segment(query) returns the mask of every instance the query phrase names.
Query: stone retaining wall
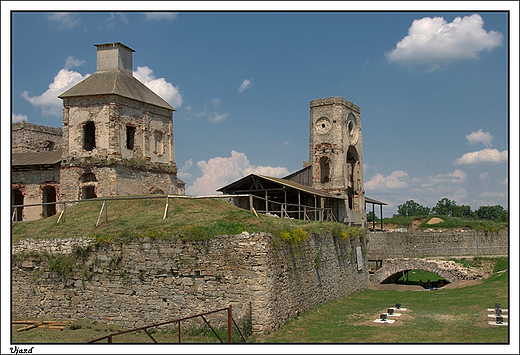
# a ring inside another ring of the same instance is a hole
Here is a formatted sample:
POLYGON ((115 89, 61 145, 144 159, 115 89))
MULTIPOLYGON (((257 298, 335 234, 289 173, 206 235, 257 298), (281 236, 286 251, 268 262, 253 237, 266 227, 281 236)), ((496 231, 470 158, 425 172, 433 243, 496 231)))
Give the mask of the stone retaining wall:
POLYGON ((389 257, 422 257, 437 256, 442 257, 449 256, 481 256, 504 255, 508 255, 508 230, 502 230, 495 232, 489 232, 470 230, 451 230, 439 231, 432 230, 428 231, 408 231, 404 232, 394 231, 372 232, 367 233, 368 244, 367 248, 369 255, 373 256, 377 254, 389 257))
POLYGON ((269 233, 244 233, 231 236, 215 236, 211 240, 200 242, 183 242, 177 236, 170 239, 142 239, 123 242, 102 243, 90 238, 43 240, 22 240, 12 244, 12 318, 24 317, 88 319, 113 323, 132 328, 169 320, 232 305, 234 318, 241 323, 249 314, 249 302, 252 308, 252 326, 254 333, 276 329, 288 319, 323 302, 330 301, 355 291, 369 288, 368 271, 366 267, 358 271, 356 260, 355 247, 365 245, 363 240, 337 239, 328 234, 314 235, 302 247, 274 241, 269 233))

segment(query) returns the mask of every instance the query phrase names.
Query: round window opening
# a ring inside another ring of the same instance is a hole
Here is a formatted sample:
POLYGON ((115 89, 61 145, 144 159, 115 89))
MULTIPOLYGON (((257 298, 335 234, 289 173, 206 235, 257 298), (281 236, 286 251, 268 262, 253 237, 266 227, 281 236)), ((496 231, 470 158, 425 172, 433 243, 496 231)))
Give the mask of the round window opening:
POLYGON ((348 131, 350 135, 353 135, 355 132, 355 125, 353 121, 351 119, 348 123, 348 131))

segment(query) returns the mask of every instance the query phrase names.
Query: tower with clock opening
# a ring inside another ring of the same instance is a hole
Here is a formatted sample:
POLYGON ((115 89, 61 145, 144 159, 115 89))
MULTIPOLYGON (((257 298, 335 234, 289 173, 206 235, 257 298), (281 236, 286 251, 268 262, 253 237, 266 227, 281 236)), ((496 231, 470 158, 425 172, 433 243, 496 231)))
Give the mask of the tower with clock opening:
POLYGON ((317 189, 342 198, 344 202, 337 206, 338 221, 362 226, 366 225, 364 191, 362 144, 360 107, 340 97, 324 98, 310 101, 310 127, 309 150, 309 161, 304 164, 312 170, 312 187, 317 189))

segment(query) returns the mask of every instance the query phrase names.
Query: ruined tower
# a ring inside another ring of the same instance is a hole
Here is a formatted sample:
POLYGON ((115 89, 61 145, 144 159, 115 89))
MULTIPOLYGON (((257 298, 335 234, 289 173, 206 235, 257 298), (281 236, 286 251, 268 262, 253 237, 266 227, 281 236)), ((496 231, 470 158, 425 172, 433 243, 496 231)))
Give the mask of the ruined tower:
POLYGON ((303 165, 311 166, 312 176, 312 187, 319 190, 324 191, 344 199, 344 206, 338 206, 338 221, 364 226, 366 223, 365 212, 361 122, 360 108, 352 103, 340 97, 324 98, 310 101, 310 120, 309 161, 303 165))
POLYGON ((59 96, 63 101, 63 150, 60 177, 60 200, 74 200, 105 196, 137 195, 155 193, 184 194, 184 183, 177 178, 177 169, 174 158, 173 121, 172 117, 174 108, 133 76, 132 63, 132 54, 134 50, 120 43, 95 44, 97 51, 97 71, 59 96))

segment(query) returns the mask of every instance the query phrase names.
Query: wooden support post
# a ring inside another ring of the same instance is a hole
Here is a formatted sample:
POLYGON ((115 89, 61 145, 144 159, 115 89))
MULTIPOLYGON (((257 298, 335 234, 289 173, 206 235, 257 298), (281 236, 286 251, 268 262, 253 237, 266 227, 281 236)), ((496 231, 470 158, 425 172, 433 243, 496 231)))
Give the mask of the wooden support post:
POLYGON ((383 230, 383 206, 381 203, 380 208, 380 212, 381 210, 380 216, 381 226, 381 230, 383 230))
POLYGON ((66 202, 63 202, 63 223, 67 222, 66 221, 66 202))
POLYGON ((166 219, 168 217, 169 209, 169 196, 166 196, 166 204, 164 213, 163 218, 164 219, 166 219))
POLYGON ((254 209, 253 204, 253 196, 251 193, 249 196, 249 202, 250 212, 252 216, 253 214, 254 209))
POLYGON ((232 343, 232 328, 233 324, 232 315, 232 305, 229 305, 228 312, 228 343, 232 343))
POLYGON ((373 229, 375 232, 375 203, 372 203, 373 209, 372 207, 373 216, 372 214, 373 222, 373 229))

